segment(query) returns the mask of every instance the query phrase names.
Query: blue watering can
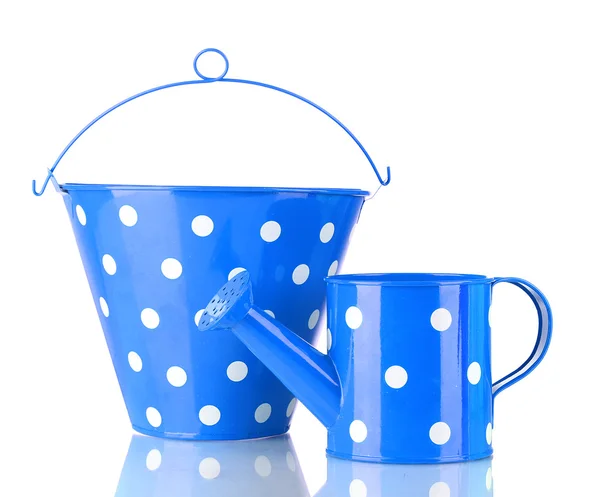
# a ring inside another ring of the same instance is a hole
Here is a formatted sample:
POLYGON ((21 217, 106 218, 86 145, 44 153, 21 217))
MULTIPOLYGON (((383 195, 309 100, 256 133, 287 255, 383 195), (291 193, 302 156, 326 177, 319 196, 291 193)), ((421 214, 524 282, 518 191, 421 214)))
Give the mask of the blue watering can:
MULTIPOLYGON (((208 334, 209 330, 232 331, 328 429, 328 454, 357 461, 406 464, 459 462, 486 458, 492 454, 493 400, 497 394, 526 376, 540 364, 549 346, 552 329, 552 314, 545 296, 529 282, 516 278, 489 278, 478 275, 452 274, 384 274, 340 275, 327 278, 328 355, 323 354, 254 304, 250 275, 244 271, 227 283, 207 306, 199 321, 199 330, 208 334), (532 299, 539 316, 538 338, 532 354, 518 369, 496 382, 491 379, 491 342, 489 316, 493 287, 503 281, 520 287, 532 299)), ((319 320, 316 310, 311 320, 319 320)))

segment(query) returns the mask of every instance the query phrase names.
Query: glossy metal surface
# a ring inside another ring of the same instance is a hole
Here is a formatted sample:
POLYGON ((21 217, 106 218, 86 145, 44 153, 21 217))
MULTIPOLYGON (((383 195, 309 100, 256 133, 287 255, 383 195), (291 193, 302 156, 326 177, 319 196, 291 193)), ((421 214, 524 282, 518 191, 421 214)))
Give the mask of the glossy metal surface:
POLYGON ((552 328, 552 315, 547 301, 538 289, 526 281, 512 278, 493 279, 475 275, 390 274, 386 275, 345 275, 328 278, 328 357, 318 352, 252 303, 248 291, 236 292, 235 299, 249 299, 243 309, 228 316, 230 308, 219 309, 215 314, 209 305, 204 315, 210 320, 206 328, 230 328, 328 428, 328 453, 342 458, 372 462, 407 463, 430 463, 453 462, 485 458, 492 454, 493 397, 498 392, 529 374, 542 360, 549 346, 552 328), (489 315, 493 284, 507 282, 517 285, 529 295, 537 309, 540 322, 535 349, 522 366, 496 383, 492 384, 489 315))
POLYGON ((309 343, 314 340, 318 323, 310 318, 323 308, 326 286, 324 279, 341 263, 364 200, 363 192, 340 190, 301 190, 205 188, 133 187, 71 188, 64 184, 62 192, 131 421, 136 431, 157 436, 192 439, 231 439, 256 438, 284 433, 290 425, 292 395, 275 377, 233 334, 200 333, 196 326, 202 310, 218 285, 246 267, 253 274, 256 302, 309 343))
POLYGON ((287 436, 248 441, 209 441, 197 442, 169 440, 134 435, 124 464, 115 497, 166 497, 179 496, 228 497, 279 497, 283 495, 291 497, 309 497, 309 495, 291 439, 287 436))
POLYGON ((448 464, 414 465, 399 465, 364 463, 329 457, 327 463, 327 482, 314 497, 365 497, 369 496, 384 497, 493 497, 492 459, 488 458, 476 461, 448 464))

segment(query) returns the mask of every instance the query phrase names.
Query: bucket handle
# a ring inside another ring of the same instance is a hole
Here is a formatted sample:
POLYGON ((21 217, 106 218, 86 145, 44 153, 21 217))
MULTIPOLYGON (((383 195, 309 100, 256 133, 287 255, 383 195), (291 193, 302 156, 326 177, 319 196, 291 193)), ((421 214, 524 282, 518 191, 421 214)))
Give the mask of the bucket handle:
POLYGON ((195 72, 201 80, 182 81, 163 85, 149 89, 129 97, 106 110, 91 121, 68 143, 49 170, 46 178, 39 192, 36 187, 36 180, 32 180, 32 190, 35 196, 42 196, 50 180, 55 182, 54 172, 59 163, 68 151, 83 134, 97 122, 116 109, 140 97, 165 89, 174 87, 217 82, 239 83, 267 88, 289 95, 306 103, 320 111, 335 122, 350 136, 366 157, 382 187, 388 185, 391 179, 389 165, 386 170, 386 180, 383 179, 370 156, 364 147, 354 134, 339 120, 319 105, 295 93, 276 86, 265 83, 242 79, 226 78, 229 67, 229 60, 223 52, 215 48, 206 48, 196 55, 193 63, 195 72), (222 56, 226 68, 220 76, 213 78, 203 75, 198 68, 198 60, 204 54, 211 52, 222 56))

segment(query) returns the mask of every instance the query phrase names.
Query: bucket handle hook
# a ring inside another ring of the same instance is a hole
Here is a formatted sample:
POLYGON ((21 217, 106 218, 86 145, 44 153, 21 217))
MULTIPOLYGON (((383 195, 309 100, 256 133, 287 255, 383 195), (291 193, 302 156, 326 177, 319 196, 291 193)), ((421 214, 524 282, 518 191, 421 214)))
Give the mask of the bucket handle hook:
POLYGON ((286 94, 308 104, 323 113, 341 127, 352 139, 364 154, 372 168, 380 184, 377 190, 381 187, 389 184, 391 178, 390 167, 386 167, 386 178, 383 179, 374 162, 365 148, 355 135, 338 119, 322 107, 308 99, 294 92, 269 84, 250 80, 231 78, 226 77, 229 67, 229 60, 221 50, 214 48, 206 48, 196 55, 193 62, 194 70, 200 79, 196 80, 176 82, 149 89, 129 97, 106 110, 91 121, 68 143, 49 170, 46 179, 38 191, 35 178, 32 182, 32 190, 34 195, 39 196, 43 195, 50 180, 56 181, 53 174, 60 161, 80 137, 97 122, 108 114, 127 103, 145 95, 158 91, 174 87, 217 82, 237 83, 257 86, 266 88, 286 94), (211 52, 221 56, 225 64, 224 70, 220 76, 212 78, 201 73, 198 67, 198 61, 202 55, 211 52))

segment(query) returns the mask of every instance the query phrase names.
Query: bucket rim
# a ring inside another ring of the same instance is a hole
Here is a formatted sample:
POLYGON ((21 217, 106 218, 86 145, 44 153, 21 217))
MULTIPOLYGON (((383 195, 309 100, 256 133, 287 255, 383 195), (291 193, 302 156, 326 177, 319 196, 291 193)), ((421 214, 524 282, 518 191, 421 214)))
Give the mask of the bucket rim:
POLYGON ((336 188, 326 188, 320 187, 316 188, 300 187, 272 187, 250 186, 210 186, 188 185, 140 185, 118 184, 99 184, 77 183, 64 183, 59 186, 62 192, 77 191, 112 190, 135 191, 191 191, 214 192, 251 193, 295 193, 318 194, 362 196, 370 196, 368 191, 358 189, 336 188))
POLYGON ((328 284, 335 284, 365 286, 398 286, 409 287, 432 286, 460 285, 475 284, 489 284, 493 282, 494 278, 479 274, 445 273, 407 272, 403 273, 370 273, 342 274, 324 278, 328 284))

